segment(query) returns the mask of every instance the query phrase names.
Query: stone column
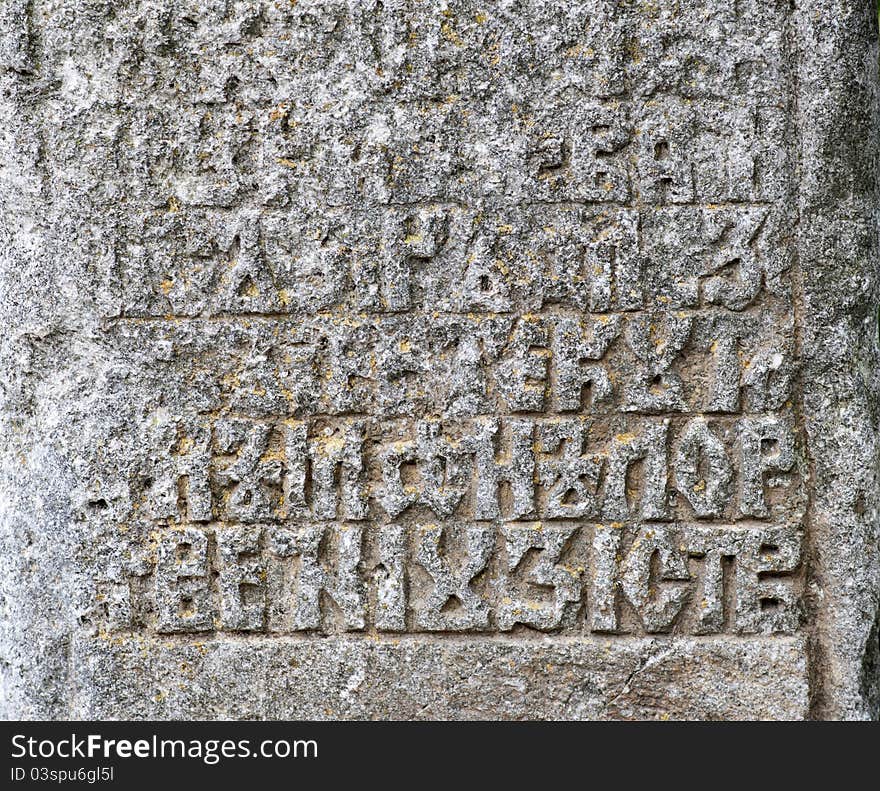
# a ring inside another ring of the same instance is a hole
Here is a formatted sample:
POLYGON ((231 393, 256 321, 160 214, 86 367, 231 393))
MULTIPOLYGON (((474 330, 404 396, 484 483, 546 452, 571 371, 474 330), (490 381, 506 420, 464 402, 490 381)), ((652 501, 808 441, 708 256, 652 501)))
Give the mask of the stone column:
POLYGON ((179 0, 9 0, 0 12, 0 710, 5 718, 289 718, 868 719, 880 712, 880 552, 878 548, 877 25, 873 2, 724 0, 538 2, 179 0))

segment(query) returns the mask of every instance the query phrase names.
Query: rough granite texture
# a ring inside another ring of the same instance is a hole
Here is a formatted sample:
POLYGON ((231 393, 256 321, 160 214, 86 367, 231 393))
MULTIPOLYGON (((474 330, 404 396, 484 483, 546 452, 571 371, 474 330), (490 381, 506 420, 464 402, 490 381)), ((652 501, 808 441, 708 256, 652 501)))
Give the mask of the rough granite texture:
POLYGON ((626 0, 463 2, 403 0, 1 0, 0 8, 0 714, 6 718, 350 718, 869 719, 880 715, 880 546, 878 542, 878 50, 874 0, 626 0))

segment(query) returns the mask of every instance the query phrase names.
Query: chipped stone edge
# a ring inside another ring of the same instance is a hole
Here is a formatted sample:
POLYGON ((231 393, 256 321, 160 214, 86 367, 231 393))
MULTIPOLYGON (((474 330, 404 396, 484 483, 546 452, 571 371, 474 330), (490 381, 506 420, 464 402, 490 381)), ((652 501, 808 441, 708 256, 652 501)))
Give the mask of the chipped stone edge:
POLYGON ((798 184, 797 267, 803 425, 806 434, 811 498, 807 519, 808 546, 806 598, 812 624, 810 643, 811 718, 817 719, 875 719, 880 717, 880 509, 880 436, 877 417, 880 406, 880 352, 878 348, 878 230, 880 226, 878 65, 877 18, 874 0, 805 0, 796 14, 798 53, 797 95, 798 184))

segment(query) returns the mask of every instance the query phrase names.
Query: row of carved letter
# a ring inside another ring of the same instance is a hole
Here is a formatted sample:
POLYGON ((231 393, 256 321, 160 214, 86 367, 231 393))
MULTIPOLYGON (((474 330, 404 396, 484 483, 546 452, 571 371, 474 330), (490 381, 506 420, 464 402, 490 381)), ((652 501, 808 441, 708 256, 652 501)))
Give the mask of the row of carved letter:
POLYGON ((427 406, 449 417, 510 412, 604 413, 618 411, 654 414, 669 412, 735 413, 744 410, 756 412, 781 408, 791 396, 793 357, 791 344, 780 336, 761 337, 760 330, 741 317, 683 314, 584 317, 529 315, 517 318, 499 316, 470 320, 464 317, 431 319, 425 317, 379 321, 351 319, 348 326, 308 321, 275 339, 270 349, 247 353, 229 369, 212 369, 231 409, 244 414, 410 414, 427 406))
POLYGON ((788 486, 787 500, 795 499, 791 485, 797 458, 793 421, 790 416, 763 415, 724 421, 695 418, 674 426, 668 418, 631 421, 627 431, 598 439, 590 434, 594 423, 587 419, 482 419, 456 427, 433 421, 416 421, 406 439, 370 441, 366 421, 348 420, 317 429, 306 421, 258 422, 235 418, 158 424, 158 455, 150 465, 146 485, 150 517, 175 521, 207 522, 216 519, 250 522, 273 520, 393 520, 411 509, 446 518, 457 515, 479 520, 551 519, 666 520, 677 518, 676 493, 690 506, 685 518, 768 518, 773 512, 767 489, 788 486))
POLYGON ((105 585, 103 596, 118 627, 130 626, 152 608, 154 629, 163 633, 212 631, 285 632, 330 629, 357 631, 373 626, 380 631, 509 631, 519 624, 542 630, 582 630, 611 633, 664 632, 676 628, 700 635, 728 630, 741 633, 792 631, 798 627, 800 615, 794 573, 801 563, 801 533, 793 527, 747 528, 685 524, 647 524, 629 530, 618 524, 508 524, 499 528, 471 523, 403 525, 389 524, 370 532, 357 524, 314 525, 291 529, 260 525, 188 527, 163 531, 143 589, 152 605, 132 604, 127 584, 105 585))

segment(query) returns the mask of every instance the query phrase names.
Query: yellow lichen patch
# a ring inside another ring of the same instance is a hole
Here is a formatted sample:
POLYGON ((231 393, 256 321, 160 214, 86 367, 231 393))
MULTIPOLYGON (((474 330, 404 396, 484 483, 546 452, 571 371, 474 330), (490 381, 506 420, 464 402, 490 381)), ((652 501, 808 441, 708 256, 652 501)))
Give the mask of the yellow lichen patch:
POLYGON ((281 444, 276 448, 270 449, 263 455, 262 460, 266 462, 274 461, 285 462, 286 458, 285 446, 281 444))
POLYGON ((335 451, 342 451, 345 447, 345 440, 339 437, 331 437, 322 442, 319 447, 319 452, 325 455, 335 451))
POLYGON ((633 63, 637 64, 643 61, 643 55, 639 46, 635 41, 631 41, 626 45, 626 49, 633 63))
POLYGON ((296 393, 279 385, 278 388, 279 391, 286 400, 292 403, 296 402, 297 398, 296 393))
POLYGON ((276 121, 281 120, 284 116, 286 112, 286 107, 284 103, 281 103, 278 107, 272 110, 269 114, 269 119, 272 121, 276 121))
POLYGON ((170 279, 164 279, 160 284, 160 288, 165 295, 169 294, 172 289, 174 285, 174 281, 170 279))
POLYGON ((235 372, 229 372, 220 377, 220 384, 225 388, 236 388, 240 386, 240 380, 238 376, 235 372))

